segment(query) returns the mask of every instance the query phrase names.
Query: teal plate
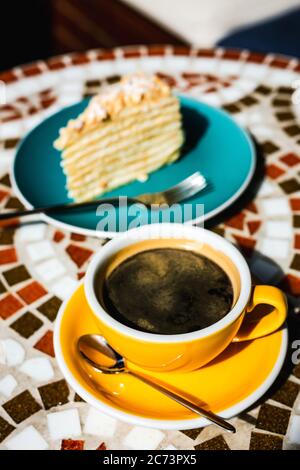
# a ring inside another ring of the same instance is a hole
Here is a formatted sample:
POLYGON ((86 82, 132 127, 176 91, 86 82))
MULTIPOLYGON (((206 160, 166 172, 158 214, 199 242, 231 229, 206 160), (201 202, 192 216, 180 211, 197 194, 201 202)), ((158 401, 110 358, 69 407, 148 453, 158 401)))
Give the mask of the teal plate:
MULTIPOLYGON (((131 206, 118 208, 113 211, 103 207, 101 211, 88 210, 57 214, 52 213, 51 217, 43 214, 43 218, 54 225, 84 234, 110 237, 125 229, 141 224, 162 221, 178 221, 186 223, 192 223, 207 219, 221 212, 236 200, 249 184, 255 168, 255 151, 253 143, 247 133, 225 112, 184 96, 180 96, 181 109, 185 134, 185 143, 179 160, 152 173, 144 183, 136 181, 105 194, 105 197, 116 196, 136 196, 142 193, 161 191, 177 183, 196 171, 200 171, 210 184, 208 188, 178 206, 179 211, 164 209, 158 212, 131 206)), ((22 141, 17 150, 13 167, 13 182, 17 195, 27 208, 47 206, 71 201, 67 196, 65 176, 60 165, 60 153, 53 148, 53 142, 57 137, 60 128, 66 125, 69 119, 76 117, 87 105, 88 100, 84 100, 52 115, 32 130, 22 141)))

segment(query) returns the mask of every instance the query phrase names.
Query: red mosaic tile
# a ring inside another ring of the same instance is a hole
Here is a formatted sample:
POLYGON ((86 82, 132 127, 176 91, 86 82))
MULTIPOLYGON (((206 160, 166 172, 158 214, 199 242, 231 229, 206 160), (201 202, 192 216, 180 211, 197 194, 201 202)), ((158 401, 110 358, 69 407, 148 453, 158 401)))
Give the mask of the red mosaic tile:
POLYGON ((300 158, 294 153, 290 152, 292 153, 288 153, 279 159, 287 165, 291 167, 292 167, 296 165, 300 162, 300 158))
POLYGON ((17 260, 17 256, 15 248, 10 248, 6 249, 0 250, 0 265, 3 265, 16 262, 17 260))
POLYGON ((52 59, 47 62, 48 68, 51 70, 58 70, 62 69, 66 67, 66 65, 62 59, 58 59, 58 58, 56 59, 52 59))
POLYGON ((77 279, 80 280, 85 276, 85 272, 81 272, 77 273, 77 279))
POLYGON ((300 249, 300 236, 299 234, 295 234, 294 239, 294 248, 296 249, 300 249))
POLYGON ((49 329, 40 339, 34 346, 34 348, 52 357, 55 357, 53 342, 53 332, 49 329))
POLYGON ((251 235, 255 233, 259 229, 261 225, 261 221, 250 221, 248 222, 247 223, 247 224, 249 231, 251 235))
POLYGON ((43 72, 40 67, 36 64, 30 64, 32 65, 22 67, 22 71, 25 76, 30 77, 38 75, 43 73, 43 72))
POLYGON ((41 106, 45 109, 49 107, 56 102, 56 97, 51 97, 53 98, 49 98, 41 100, 41 106))
POLYGON ((99 60, 111 60, 115 59, 115 51, 113 50, 102 50, 97 54, 96 59, 99 60))
POLYGON ((103 451, 107 450, 106 444, 103 442, 96 448, 96 450, 100 450, 103 451))
POLYGON ((32 106, 28 108, 27 113, 30 115, 36 114, 39 110, 36 106, 32 106))
POLYGON ((127 49, 123 50, 123 56, 126 58, 136 58, 141 56, 141 50, 138 48, 133 48, 131 49, 127 49))
POLYGON ((181 46, 175 46, 173 50, 173 55, 176 56, 189 56, 191 53, 191 49, 189 47, 181 46))
POLYGON ((287 68, 291 60, 291 59, 283 57, 276 57, 270 61, 269 66, 279 68, 287 68))
POLYGON ((76 55, 72 55, 71 60, 72 64, 75 65, 80 65, 85 64, 90 62, 90 61, 89 57, 85 54, 74 54, 76 55))
POLYGON ((6 123, 14 120, 20 119, 22 117, 21 113, 16 111, 17 112, 15 112, 9 116, 6 117, 1 119, 2 123, 6 123))
POLYGON ((207 48, 208 49, 203 48, 198 50, 197 51, 196 55, 199 57, 214 57, 215 55, 215 49, 211 49, 207 48))
POLYGON ((61 443, 61 450, 84 450, 84 442, 85 441, 81 440, 63 439, 61 443))
POLYGON ((233 236, 242 252, 246 255, 244 256, 250 257, 252 254, 256 244, 256 240, 250 238, 233 235, 233 236))
POLYGON ((171 87, 174 87, 176 85, 176 81, 172 76, 158 71, 156 75, 164 81, 171 87))
POLYGON ((277 166, 273 164, 266 166, 266 172, 267 176, 271 178, 272 179, 276 179, 280 176, 286 172, 277 166))
POLYGON ((245 208, 247 210, 253 213, 258 213, 258 210, 256 204, 253 202, 249 203, 245 208))
POLYGON ((238 49, 227 49, 229 50, 225 50, 222 56, 222 59, 226 59, 237 60, 239 59, 242 53, 242 51, 238 49))
POLYGON ((20 222, 20 219, 18 218, 11 218, 13 219, 4 220, 0 221, 0 228, 11 227, 15 227, 19 226, 20 222))
POLYGON ((56 230, 53 236, 53 238, 54 242, 58 243, 64 239, 65 238, 65 234, 63 232, 56 230))
POLYGON ((15 107, 14 106, 10 104, 5 104, 7 105, 1 105, 0 107, 0 111, 14 111, 15 109, 15 107))
POLYGON ((243 230, 244 226, 245 214, 243 213, 239 213, 226 221, 225 225, 231 227, 241 230, 243 230))
POLYGON ((86 236, 81 234, 73 233, 72 233, 70 238, 72 239, 70 240, 77 241, 84 241, 86 240, 86 236))
POLYGON ((165 55, 166 51, 166 50, 165 46, 149 46, 148 49, 148 55, 151 56, 161 56, 165 55))
POLYGON ((300 63, 298 63, 298 64, 294 69, 295 71, 300 72, 300 63))
POLYGON ((86 248, 80 247, 76 245, 70 244, 66 249, 67 252, 76 265, 80 268, 90 257, 93 253, 92 250, 86 248))
POLYGON ((300 294, 300 278, 290 274, 287 274, 283 279, 280 284, 280 286, 283 290, 287 291, 293 295, 295 296, 299 296, 300 294))
POLYGON ((208 88, 204 91, 207 93, 212 93, 218 91, 218 88, 216 87, 212 87, 208 88))
POLYGON ((14 72, 12 71, 7 71, 0 74, 0 80, 6 83, 7 84, 17 81, 18 79, 14 72))
POLYGON ((253 52, 251 52, 246 59, 247 62, 260 63, 264 62, 264 61, 266 57, 264 54, 253 52))
POLYGON ((53 89, 52 88, 48 88, 44 90, 40 92, 39 91, 39 96, 43 97, 53 93, 53 89))
POLYGON ((25 103, 25 104, 29 102, 29 99, 27 97, 23 96, 19 97, 18 97, 16 101, 21 103, 25 103))
POLYGON ((9 193, 5 191, 1 190, 0 191, 0 202, 4 200, 3 199, 9 195, 9 193))
POLYGON ((33 281, 28 285, 23 288, 17 292, 20 297, 28 304, 30 304, 34 302, 38 299, 42 297, 47 294, 47 292, 42 285, 37 282, 38 281, 33 281))
POLYGON ((291 198, 290 201, 290 205, 293 211, 300 211, 300 198, 291 198))
POLYGON ((24 306, 22 304, 14 295, 10 294, 0 300, 0 316, 3 320, 8 318, 19 310, 24 306))

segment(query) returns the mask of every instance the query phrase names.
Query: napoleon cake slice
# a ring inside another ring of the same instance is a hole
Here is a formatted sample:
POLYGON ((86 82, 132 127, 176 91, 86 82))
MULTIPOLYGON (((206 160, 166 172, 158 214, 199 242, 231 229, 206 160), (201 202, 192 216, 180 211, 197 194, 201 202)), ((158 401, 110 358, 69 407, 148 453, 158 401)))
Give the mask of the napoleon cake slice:
POLYGON ((77 201, 82 201, 90 199, 135 180, 147 180, 147 175, 162 166, 178 159, 183 141, 183 135, 179 102, 177 97, 173 95, 169 86, 155 75, 149 76, 140 73, 125 76, 117 83, 103 88, 100 93, 91 99, 86 109, 75 119, 69 121, 66 127, 61 129, 59 137, 54 143, 55 148, 63 152, 61 164, 67 180, 68 196, 77 201))

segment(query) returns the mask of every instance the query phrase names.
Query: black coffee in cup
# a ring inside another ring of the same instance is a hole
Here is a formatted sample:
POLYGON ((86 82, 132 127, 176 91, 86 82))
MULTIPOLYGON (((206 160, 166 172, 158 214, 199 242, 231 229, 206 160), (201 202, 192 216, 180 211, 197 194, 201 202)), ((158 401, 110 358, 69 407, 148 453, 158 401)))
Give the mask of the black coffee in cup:
POLYGON ((173 335, 191 332, 205 328, 215 323, 224 317, 232 308, 234 294, 232 284, 227 274, 216 262, 201 254, 191 250, 175 248, 158 248, 138 252, 124 260, 114 268, 100 285, 98 295, 111 316, 123 324, 135 329, 149 333, 173 335))

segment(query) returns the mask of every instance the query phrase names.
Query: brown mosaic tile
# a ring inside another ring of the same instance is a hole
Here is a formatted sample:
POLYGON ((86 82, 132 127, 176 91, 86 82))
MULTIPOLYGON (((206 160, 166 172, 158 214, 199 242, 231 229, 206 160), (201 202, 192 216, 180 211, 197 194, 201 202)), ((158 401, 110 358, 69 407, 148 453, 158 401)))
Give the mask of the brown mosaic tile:
POLYGON ((289 100, 276 98, 272 101, 272 105, 275 107, 289 107, 291 103, 291 101, 289 100))
POLYGON ((252 431, 249 450, 280 450, 282 449, 283 439, 282 437, 263 433, 253 432, 252 431))
POLYGON ((55 355, 53 343, 53 332, 49 329, 45 334, 34 346, 34 348, 52 357, 55 357, 55 355))
POLYGON ((294 376, 298 378, 299 380, 300 378, 300 364, 298 364, 293 370, 293 372, 294 376))
POLYGON ((270 141, 265 141, 261 146, 262 149, 264 153, 268 155, 273 153, 279 150, 279 147, 275 144, 270 141))
POLYGON ((287 68, 291 60, 283 57, 276 57, 270 61, 269 66, 277 68, 287 68))
POLYGON ((71 60, 73 65, 80 65, 89 63, 90 61, 89 56, 88 58, 87 54, 82 53, 82 54, 79 53, 77 54, 72 55, 71 60))
POLYGON ((253 202, 249 203, 245 208, 247 210, 251 212, 256 214, 257 212, 258 214, 258 210, 256 204, 253 202))
POLYGON ((2 442, 11 432, 15 430, 15 427, 13 426, 0 416, 0 442, 2 442))
POLYGON ((11 197, 7 202, 5 205, 5 208, 8 209, 13 209, 22 210, 24 209, 24 205, 20 202, 18 198, 14 197, 11 197))
POLYGON ((291 411, 268 404, 264 404, 260 407, 259 414, 257 420, 256 427, 263 430, 272 432, 273 433, 285 435, 289 422, 291 411))
POLYGON ((213 438, 195 446, 194 449, 197 450, 230 450, 230 449, 222 435, 220 435, 213 438))
POLYGON ((294 119, 294 115, 290 112, 277 112, 279 113, 275 113, 276 118, 281 122, 293 120, 294 119))
POLYGON ((84 441, 82 440, 77 440, 67 439, 63 439, 61 443, 61 450, 84 450, 84 441))
POLYGON ((299 126, 295 124, 294 125, 288 126, 283 128, 283 129, 288 135, 292 137, 300 135, 300 126, 299 126))
POLYGON ((57 243, 58 243, 64 239, 65 238, 65 234, 63 232, 59 231, 55 231, 54 235, 53 236, 53 241, 57 243))
POLYGON ((196 55, 199 57, 214 57, 216 52, 215 49, 203 48, 202 48, 198 50, 197 51, 196 55))
POLYGON ((232 217, 225 222, 225 225, 231 227, 241 230, 243 230, 244 226, 245 214, 241 213, 238 214, 232 217))
POLYGON ((29 273, 24 265, 19 266, 11 269, 4 272, 3 271, 3 275, 7 282, 11 286, 26 280, 30 278, 30 274, 29 273))
POLYGON ((6 289, 3 283, 0 281, 0 294, 4 294, 2 293, 6 292, 6 289))
POLYGON ((23 307, 22 303, 13 295, 9 294, 0 300, 0 317, 3 319, 7 319, 23 307))
POLYGON ((97 60, 111 60, 115 59, 115 51, 113 50, 101 50, 98 54, 97 52, 97 57, 96 55, 97 60))
POLYGON ((106 81, 108 84, 112 84, 116 83, 120 81, 121 77, 120 75, 112 75, 107 77, 106 76, 106 81))
POLYGON ((300 385, 295 383, 290 380, 287 380, 284 384, 272 397, 273 400, 285 405, 289 407, 292 407, 295 401, 300 390, 300 385))
POLYGON ((62 61, 64 60, 57 58, 53 58, 55 59, 50 59, 48 62, 47 60, 47 64, 50 70, 58 70, 62 69, 66 67, 66 64, 62 61))
POLYGON ((279 183, 279 185, 286 194, 291 194, 300 190, 300 183, 294 178, 292 178, 283 182, 279 183))
POLYGON ((3 186, 11 187, 11 183, 10 176, 7 174, 5 175, 4 176, 0 178, 0 184, 5 185, 3 186))
POLYGON ((246 59, 247 62, 259 63, 263 63, 266 57, 264 54, 262 54, 254 52, 250 52, 246 59))
POLYGON ((106 444, 103 442, 99 443, 101 444, 94 450, 104 451, 107 450, 106 444))
POLYGON ((290 268, 296 270, 300 271, 300 254, 296 253, 295 255, 294 253, 294 256, 290 265, 290 268))
POLYGON ((18 319, 13 323, 10 326, 11 328, 25 338, 28 338, 34 334, 43 324, 41 320, 31 313, 27 312, 18 319))
POLYGON ((74 402, 85 402, 85 400, 78 395, 79 394, 75 393, 74 400, 74 402))
POLYGON ((42 409, 41 407, 28 390, 26 390, 7 402, 2 405, 5 410, 12 419, 18 424, 20 423, 35 413, 42 409))
POLYGON ((257 87, 254 91, 256 93, 258 93, 262 95, 270 95, 272 92, 272 88, 269 87, 264 85, 261 85, 257 87))
POLYGON ((85 86, 88 88, 92 88, 99 87, 101 85, 102 81, 93 79, 94 80, 88 80, 85 82, 85 86))
POLYGON ((2 72, 0 75, 0 80, 5 82, 6 84, 14 82, 18 80, 17 76, 16 75, 13 71, 5 71, 7 72, 2 72))
POLYGON ((55 406, 62 405, 68 403, 69 391, 68 385, 64 379, 45 385, 38 388, 43 404, 46 410, 47 410, 55 406))
POLYGON ((0 230, 0 245, 12 245, 14 241, 14 237, 15 231, 11 229, 7 228, 6 229, 0 230))
POLYGON ((7 149, 12 149, 16 147, 19 141, 18 137, 13 139, 6 139, 4 142, 4 148, 7 149))
POLYGON ((22 68, 22 72, 23 72, 25 76, 30 77, 42 74, 43 72, 43 71, 38 65, 34 64, 27 66, 23 66, 22 68))
POLYGON ((281 94, 292 95, 294 92, 295 91, 294 88, 283 86, 281 86, 277 88, 277 92, 281 94))
POLYGON ((239 49, 227 49, 229 50, 225 50, 222 56, 222 59, 226 59, 237 60, 239 59, 242 53, 243 52, 239 49))
POLYGON ((66 251, 69 255, 70 257, 79 268, 90 258, 93 253, 92 250, 86 248, 80 247, 76 245, 70 244, 66 249, 66 251))
POLYGON ((223 109, 226 111, 232 114, 235 114, 240 112, 241 111, 239 107, 235 104, 227 104, 229 105, 225 105, 224 104, 223 109))
POLYGON ((85 276, 85 272, 78 272, 77 275, 77 279, 80 280, 85 276))
POLYGON ((54 296, 38 307, 37 310, 47 317, 49 320, 53 322, 56 318, 59 309, 62 303, 60 299, 55 296, 54 296))
POLYGON ((3 265, 13 263, 17 261, 17 256, 15 248, 6 248, 8 249, 4 249, 0 250, 0 265, 3 265))
POLYGON ((200 434, 203 429, 204 428, 196 428, 198 429, 183 430, 179 431, 184 434, 188 437, 193 440, 196 440, 197 438, 200 434))
POLYGON ((30 304, 34 302, 43 296, 47 294, 47 292, 42 285, 37 282, 38 281, 33 281, 33 282, 21 289, 17 292, 20 297, 28 304, 30 304))
POLYGON ((268 177, 272 179, 276 179, 281 176, 286 172, 275 164, 271 164, 266 167, 266 173, 268 177))
POLYGON ((247 107, 252 106, 258 103, 259 101, 255 98, 253 96, 249 95, 250 96, 242 97, 244 98, 240 99, 240 103, 241 103, 247 107))
POLYGON ((300 215, 293 215, 293 226, 296 228, 300 228, 300 215))
POLYGON ((292 167, 296 165, 300 162, 300 157, 294 153, 290 152, 292 153, 289 153, 280 158, 280 160, 286 164, 287 166, 292 167))

